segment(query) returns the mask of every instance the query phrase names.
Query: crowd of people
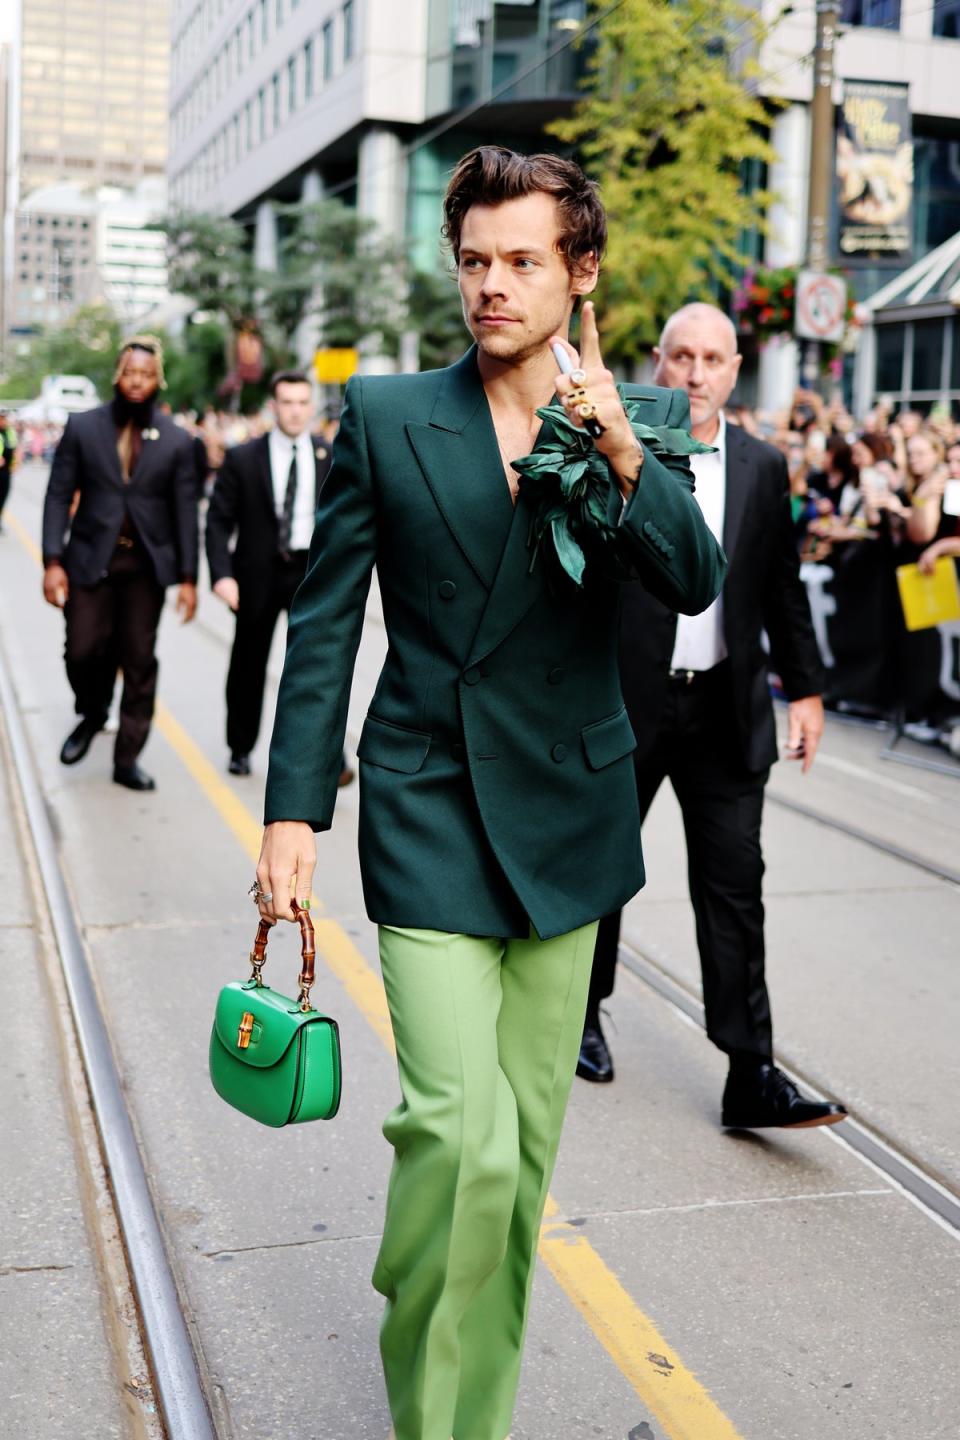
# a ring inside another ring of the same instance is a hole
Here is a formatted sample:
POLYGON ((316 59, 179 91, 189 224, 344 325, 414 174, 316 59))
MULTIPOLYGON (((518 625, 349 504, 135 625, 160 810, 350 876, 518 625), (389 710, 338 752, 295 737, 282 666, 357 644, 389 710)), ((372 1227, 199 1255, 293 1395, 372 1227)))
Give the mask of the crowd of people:
POLYGON ((943 727, 959 708, 948 692, 960 677, 949 676, 945 692, 942 639, 937 630, 906 632, 896 572, 915 563, 922 575, 932 575, 937 561, 960 556, 960 425, 945 408, 934 407, 928 415, 881 400, 859 421, 840 403, 797 389, 790 408, 774 415, 734 405, 728 418, 777 447, 785 457, 790 481, 792 516, 804 573, 829 587, 828 702, 839 709, 870 716, 891 715, 914 722, 918 738, 943 738, 943 727))
MULTIPOLYGON (((793 520, 802 562, 829 567, 837 622, 842 629, 839 660, 834 652, 828 703, 851 712, 886 716, 906 709, 912 719, 940 721, 945 704, 941 692, 916 675, 905 677, 931 639, 905 640, 894 573, 901 565, 915 563, 929 576, 939 558, 960 557, 960 422, 936 407, 926 416, 881 399, 859 422, 838 398, 829 401, 813 391, 798 389, 788 410, 767 413, 735 402, 727 407, 727 419, 782 451, 788 468, 793 520)), ((193 439, 199 498, 209 497, 228 452, 268 434, 275 423, 269 404, 245 415, 209 407, 197 412, 184 411, 169 417, 193 439)), ((5 435, 0 470, 0 517, 15 465, 25 461, 50 462, 64 427, 33 421, 18 424, 15 414, 0 420, 5 435)), ((311 426, 315 441, 331 446, 338 419, 318 415, 311 426)), ((927 672, 936 667, 928 655, 927 672)))

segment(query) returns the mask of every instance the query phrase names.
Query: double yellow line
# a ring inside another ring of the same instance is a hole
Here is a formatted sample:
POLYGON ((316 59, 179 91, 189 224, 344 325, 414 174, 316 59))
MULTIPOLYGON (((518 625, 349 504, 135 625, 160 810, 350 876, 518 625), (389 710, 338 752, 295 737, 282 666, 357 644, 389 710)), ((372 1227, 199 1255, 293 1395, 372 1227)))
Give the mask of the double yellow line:
MULTIPOLYGON (((651 1321, 636 1304, 583 1234, 560 1218, 557 1203, 549 1196, 539 1246, 539 1256, 664 1432, 664 1440, 742 1440, 740 1434, 651 1321)), ((323 905, 315 901, 314 922, 317 952, 390 1053, 395 1046, 382 981, 336 921, 325 914, 323 905)), ((157 704, 155 723, 160 732, 254 864, 260 856, 261 826, 175 717, 161 702, 157 704)), ((9 516, 10 527, 29 554, 40 565, 40 551, 15 516, 9 516)))

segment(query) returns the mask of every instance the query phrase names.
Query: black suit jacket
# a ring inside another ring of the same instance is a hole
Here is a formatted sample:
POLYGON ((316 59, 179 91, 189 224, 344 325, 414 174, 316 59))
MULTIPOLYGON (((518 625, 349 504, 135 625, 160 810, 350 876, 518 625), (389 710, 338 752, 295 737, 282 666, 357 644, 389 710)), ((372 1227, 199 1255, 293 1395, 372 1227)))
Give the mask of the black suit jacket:
MULTIPOLYGON (((800 579, 796 541, 791 518, 787 469, 781 453, 733 424, 726 425, 726 491, 723 545, 729 567, 723 590, 724 628, 732 679, 736 726, 744 762, 750 772, 761 772, 777 759, 776 731, 768 683, 768 659, 780 677, 790 700, 821 693, 824 679, 804 585, 800 579), (772 654, 768 657, 760 640, 766 630, 772 654)), ((638 585, 623 588, 620 645, 621 680, 628 711, 638 741, 637 762, 655 741, 666 697, 678 617, 638 585)))
POLYGON ((43 550, 45 562, 62 561, 72 583, 90 586, 105 575, 127 512, 147 552, 162 587, 197 576, 199 539, 195 469, 190 436, 164 415, 156 415, 147 429, 157 432, 157 438, 144 438, 133 477, 124 483, 117 448, 117 432, 110 404, 70 417, 53 459, 43 511, 43 550), (79 504, 71 522, 70 511, 75 493, 79 492, 79 504))
MULTIPOLYGON (((271 584, 278 552, 278 524, 271 473, 268 435, 228 450, 215 482, 206 520, 206 548, 212 584, 225 577, 233 576, 238 581, 242 604, 246 605, 263 595, 271 584)), ((313 437, 316 474, 316 504, 331 463, 329 446, 313 437)))

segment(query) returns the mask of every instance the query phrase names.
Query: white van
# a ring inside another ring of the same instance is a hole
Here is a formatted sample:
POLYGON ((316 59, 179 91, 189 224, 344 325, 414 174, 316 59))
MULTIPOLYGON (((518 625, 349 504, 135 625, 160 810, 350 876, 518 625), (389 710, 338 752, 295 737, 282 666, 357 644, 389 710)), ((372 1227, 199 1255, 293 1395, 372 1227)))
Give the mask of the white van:
POLYGON ((95 408, 100 402, 95 386, 88 377, 80 375, 48 375, 42 380, 40 397, 17 410, 20 420, 44 423, 64 424, 69 415, 95 408))

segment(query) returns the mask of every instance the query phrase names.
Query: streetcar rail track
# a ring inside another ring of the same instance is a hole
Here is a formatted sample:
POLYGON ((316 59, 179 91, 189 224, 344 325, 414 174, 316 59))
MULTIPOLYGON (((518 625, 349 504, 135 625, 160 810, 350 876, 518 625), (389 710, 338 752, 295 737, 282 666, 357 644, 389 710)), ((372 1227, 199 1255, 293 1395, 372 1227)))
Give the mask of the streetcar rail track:
POLYGON ((135 1132, 127 1109, 109 1035, 60 860, 46 801, 41 789, 5 658, 0 648, 0 700, 12 765, 37 859, 58 956, 124 1246, 158 1404, 169 1440, 217 1440, 201 1379, 197 1359, 180 1300, 135 1132))
MULTIPOLYGON (((851 1150, 906 1193, 916 1203, 960 1236, 960 1196, 916 1156, 853 1116, 848 1116, 841 1124, 830 1128, 831 1137, 851 1150)), ((621 939, 619 958, 629 972, 701 1029, 705 1029, 704 1007, 697 995, 635 946, 621 939)), ((788 1076, 820 1100, 839 1100, 838 1096, 825 1092, 820 1084, 779 1054, 776 1062, 788 1076)))
POLYGON ((768 788, 766 798, 769 803, 838 832, 904 863, 960 888, 960 871, 952 868, 859 827, 806 804, 773 792, 768 788))

